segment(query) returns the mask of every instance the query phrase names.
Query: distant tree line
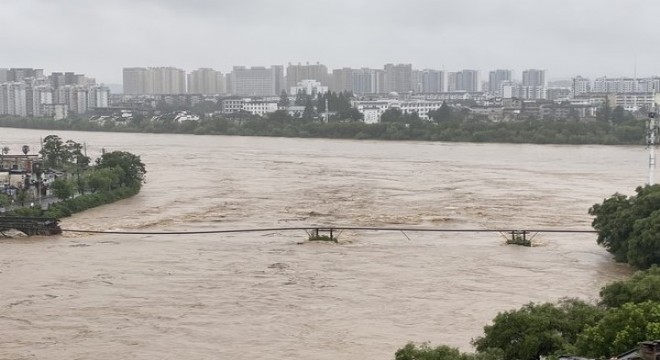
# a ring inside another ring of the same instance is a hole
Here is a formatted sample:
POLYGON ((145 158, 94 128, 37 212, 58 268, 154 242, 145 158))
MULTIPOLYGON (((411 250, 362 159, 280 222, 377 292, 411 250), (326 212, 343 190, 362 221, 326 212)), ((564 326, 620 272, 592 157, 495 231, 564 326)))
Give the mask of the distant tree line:
MULTIPOLYGON (((645 135, 645 121, 636 120, 620 107, 613 109, 604 105, 593 122, 583 122, 572 119, 554 120, 541 120, 531 117, 525 119, 505 122, 493 122, 484 117, 476 116, 465 107, 452 107, 445 103, 437 110, 429 112, 430 121, 421 119, 416 113, 404 113, 398 108, 389 109, 382 114, 380 123, 365 124, 361 113, 350 105, 350 93, 332 93, 309 95, 302 93, 297 94, 295 102, 304 109, 298 117, 285 110, 278 110, 263 117, 246 113, 226 114, 207 117, 203 115, 200 121, 175 122, 174 116, 161 116, 157 122, 137 114, 126 124, 110 122, 99 124, 80 118, 76 118, 54 121, 49 119, 0 117, 0 126, 9 127, 91 131, 141 132, 156 133, 177 133, 207 135, 271 136, 283 137, 439 141, 456 142, 531 143, 542 144, 643 144, 645 135), (329 120, 324 122, 326 102, 329 109, 329 120)), ((283 95, 280 102, 290 101, 283 95)), ((203 103, 195 106, 204 107, 208 105, 203 103)))

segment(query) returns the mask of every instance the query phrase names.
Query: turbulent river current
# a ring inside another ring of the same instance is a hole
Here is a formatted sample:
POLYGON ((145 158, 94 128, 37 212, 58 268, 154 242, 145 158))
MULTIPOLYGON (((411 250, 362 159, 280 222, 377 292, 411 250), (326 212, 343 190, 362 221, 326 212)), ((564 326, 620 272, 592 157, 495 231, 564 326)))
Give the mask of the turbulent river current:
MULTIPOLYGON (((248 233, 189 235, 90 235, 66 231, 62 236, 0 239, 0 359, 391 359, 396 350, 410 341, 453 345, 470 352, 470 342, 497 313, 531 302, 554 301, 565 296, 596 300, 600 286, 629 274, 627 267, 613 263, 607 252, 596 244, 596 234, 539 233, 532 248, 507 245, 499 233, 452 233, 343 231, 339 244, 308 242, 304 231, 275 231, 248 233)), ((320 225, 380 227, 430 227, 446 229, 538 228, 591 230, 587 208, 616 192, 630 194, 647 179, 644 147, 576 146, 402 142, 39 131, 1 128, 0 142, 19 154, 22 144, 38 150, 39 139, 52 133, 87 145, 88 156, 97 157, 102 149, 127 151, 140 155, 147 168, 147 182, 138 196, 62 219, 63 229, 124 230, 149 232, 288 227, 320 225)))

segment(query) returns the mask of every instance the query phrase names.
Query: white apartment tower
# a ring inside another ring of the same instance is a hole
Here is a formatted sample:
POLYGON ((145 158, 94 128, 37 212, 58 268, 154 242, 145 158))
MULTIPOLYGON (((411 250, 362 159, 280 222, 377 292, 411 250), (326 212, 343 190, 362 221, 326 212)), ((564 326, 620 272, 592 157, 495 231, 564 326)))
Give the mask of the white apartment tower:
POLYGON ((12 115, 24 117, 27 116, 26 89, 26 85, 21 82, 6 82, 0 85, 0 115, 12 115))
POLYGON ((209 68, 200 68, 187 75, 188 85, 188 93, 194 94, 215 95, 224 93, 224 77, 222 73, 209 68))
POLYGON ((186 78, 184 70, 172 67, 152 67, 148 68, 134 67, 132 68, 123 68, 123 82, 124 94, 132 95, 173 94, 181 94, 186 92, 186 78))
POLYGON ((277 95, 277 72, 273 68, 259 67, 254 67, 248 68, 241 66, 234 66, 230 78, 231 89, 230 91, 233 95, 252 96, 273 96, 277 95))

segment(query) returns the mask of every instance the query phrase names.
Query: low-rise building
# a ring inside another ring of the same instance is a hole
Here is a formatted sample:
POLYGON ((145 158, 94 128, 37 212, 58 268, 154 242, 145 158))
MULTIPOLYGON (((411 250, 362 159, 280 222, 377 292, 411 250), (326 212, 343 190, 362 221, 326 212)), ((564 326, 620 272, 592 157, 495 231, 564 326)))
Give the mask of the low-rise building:
POLYGON ((399 108, 403 114, 408 114, 417 113, 420 118, 424 120, 429 120, 428 112, 439 109, 444 101, 410 100, 403 101, 396 99, 380 99, 378 100, 363 100, 353 101, 352 104, 355 108, 363 114, 365 123, 375 123, 380 121, 380 118, 385 111, 391 108, 399 108))

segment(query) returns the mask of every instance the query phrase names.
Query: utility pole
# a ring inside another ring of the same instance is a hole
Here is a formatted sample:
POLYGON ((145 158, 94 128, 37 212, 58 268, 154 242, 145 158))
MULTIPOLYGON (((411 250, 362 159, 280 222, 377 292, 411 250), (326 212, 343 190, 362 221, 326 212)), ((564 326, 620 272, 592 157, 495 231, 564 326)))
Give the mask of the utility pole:
POLYGON ((655 149, 658 144, 658 132, 659 128, 658 121, 657 105, 655 101, 655 90, 653 93, 653 104, 651 109, 648 114, 647 131, 647 147, 649 151, 648 185, 654 185, 654 175, 656 164, 656 158, 655 149))

